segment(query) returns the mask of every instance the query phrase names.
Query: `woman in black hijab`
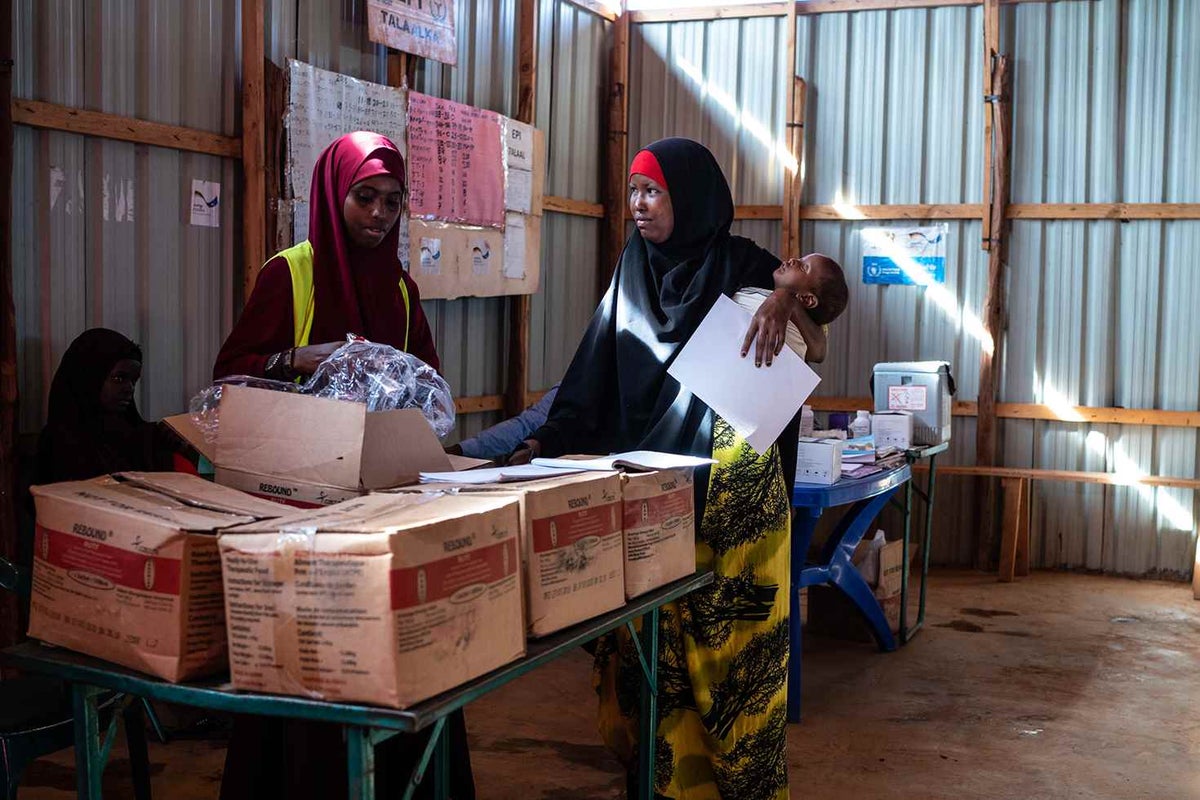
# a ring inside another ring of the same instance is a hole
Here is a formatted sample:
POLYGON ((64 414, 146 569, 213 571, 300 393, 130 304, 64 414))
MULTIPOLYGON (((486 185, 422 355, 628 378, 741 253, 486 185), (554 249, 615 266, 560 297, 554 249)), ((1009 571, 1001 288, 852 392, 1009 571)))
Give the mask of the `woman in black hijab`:
POLYGON ((36 470, 36 483, 86 479, 119 471, 142 471, 171 468, 171 451, 168 441, 158 434, 156 426, 143 420, 134 402, 134 391, 142 371, 142 351, 137 345, 116 331, 97 327, 84 332, 67 348, 52 382, 49 399, 48 420, 39 440, 36 470))
MULTIPOLYGON (((638 230, 628 239, 610 285, 565 376, 547 422, 527 444, 544 455, 650 449, 715 458, 718 463, 697 481, 697 565, 715 572, 714 584, 664 608, 661 615, 656 793, 665 797, 787 798, 785 721, 790 522, 787 486, 794 474, 797 427, 788 428, 779 441, 792 446, 782 458, 779 444, 760 455, 707 406, 666 373, 670 364, 718 298, 748 286, 771 289, 779 259, 745 238, 729 234, 734 208, 728 184, 712 154, 698 142, 667 138, 637 153, 630 170, 630 205, 638 230)), ((600 699, 600 727, 606 741, 630 768, 634 767, 640 666, 627 634, 603 638, 596 649, 596 684, 600 699)), ((782 346, 787 319, 802 312, 792 294, 780 289, 766 300, 755 318, 759 359, 767 365, 782 346)))

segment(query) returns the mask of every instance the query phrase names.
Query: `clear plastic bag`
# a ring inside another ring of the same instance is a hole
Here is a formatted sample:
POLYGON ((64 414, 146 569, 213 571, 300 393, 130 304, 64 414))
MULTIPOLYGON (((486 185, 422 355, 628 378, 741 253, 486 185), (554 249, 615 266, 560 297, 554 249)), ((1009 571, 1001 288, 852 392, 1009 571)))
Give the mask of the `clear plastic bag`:
POLYGON ((215 442, 219 421, 219 408, 223 387, 227 385, 247 386, 256 388, 296 393, 301 392, 301 386, 298 384, 244 375, 237 375, 219 379, 196 394, 189 403, 189 411, 192 419, 202 432, 205 439, 210 444, 215 442))
POLYGON ((370 412, 406 408, 419 408, 440 439, 452 431, 455 423, 455 407, 449 385, 435 370, 417 357, 390 346, 350 337, 348 341, 320 365, 300 391, 313 396, 364 403, 370 412))
POLYGON ((210 443, 215 441, 219 420, 219 408, 223 385, 240 385, 362 403, 371 411, 419 408, 439 438, 447 436, 455 426, 455 406, 449 385, 435 370, 417 357, 390 346, 352 336, 322 363, 307 382, 299 384, 245 376, 233 376, 216 381, 193 397, 189 407, 192 418, 210 443))

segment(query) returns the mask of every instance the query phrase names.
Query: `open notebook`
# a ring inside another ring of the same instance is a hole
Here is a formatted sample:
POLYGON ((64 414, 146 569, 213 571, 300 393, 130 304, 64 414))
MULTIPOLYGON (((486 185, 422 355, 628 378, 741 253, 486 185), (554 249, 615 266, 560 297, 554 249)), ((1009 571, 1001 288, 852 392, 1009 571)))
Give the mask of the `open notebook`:
POLYGON ((649 471, 666 469, 691 468, 715 464, 714 459, 651 451, 631 451, 603 457, 589 458, 533 458, 532 465, 543 467, 565 469, 577 469, 597 471, 608 471, 622 469, 649 471))

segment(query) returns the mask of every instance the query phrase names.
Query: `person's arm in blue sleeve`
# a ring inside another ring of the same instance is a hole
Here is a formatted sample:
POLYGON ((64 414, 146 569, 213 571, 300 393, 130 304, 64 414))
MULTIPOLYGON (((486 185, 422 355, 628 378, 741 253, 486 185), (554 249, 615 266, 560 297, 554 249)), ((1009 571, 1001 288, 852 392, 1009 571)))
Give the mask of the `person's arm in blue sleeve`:
POLYGON ((486 429, 473 438, 462 441, 459 446, 463 456, 492 460, 504 459, 535 431, 545 423, 558 389, 557 383, 535 404, 517 416, 486 429))

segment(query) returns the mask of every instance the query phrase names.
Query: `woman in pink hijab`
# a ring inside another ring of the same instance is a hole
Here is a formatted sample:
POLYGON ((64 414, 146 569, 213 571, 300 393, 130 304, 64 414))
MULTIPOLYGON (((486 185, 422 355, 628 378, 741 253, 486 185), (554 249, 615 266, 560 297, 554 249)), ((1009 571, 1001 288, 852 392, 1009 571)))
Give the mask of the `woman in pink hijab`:
MULTIPOLYGON (((377 133, 355 132, 336 139, 319 157, 313 173, 310 206, 310 239, 273 257, 265 265, 239 321, 222 348, 214 369, 214 379, 238 373, 287 380, 308 375, 352 333, 405 350, 437 369, 440 364, 415 282, 405 273, 398 259, 399 217, 404 198, 404 162, 394 143, 377 133)), ((272 798, 335 800, 347 796, 345 743, 337 724, 238 716, 230 739, 220 793, 221 800, 262 800, 272 798)), ((396 736, 376 746, 376 797, 400 797, 427 739, 428 733, 396 736)), ((452 771, 450 793, 453 800, 474 800, 474 787, 463 715, 458 711, 448 719, 452 771)), ((423 781, 417 797, 431 796, 431 780, 423 781)))
POLYGON ((417 285, 403 269, 398 257, 399 219, 405 193, 404 161, 396 145, 380 134, 360 131, 342 136, 327 147, 316 163, 311 186, 309 239, 272 257, 264 266, 242 314, 217 357, 213 379, 239 374, 287 380, 307 376, 352 333, 411 353, 438 370, 439 360, 428 322, 422 310, 417 285))

